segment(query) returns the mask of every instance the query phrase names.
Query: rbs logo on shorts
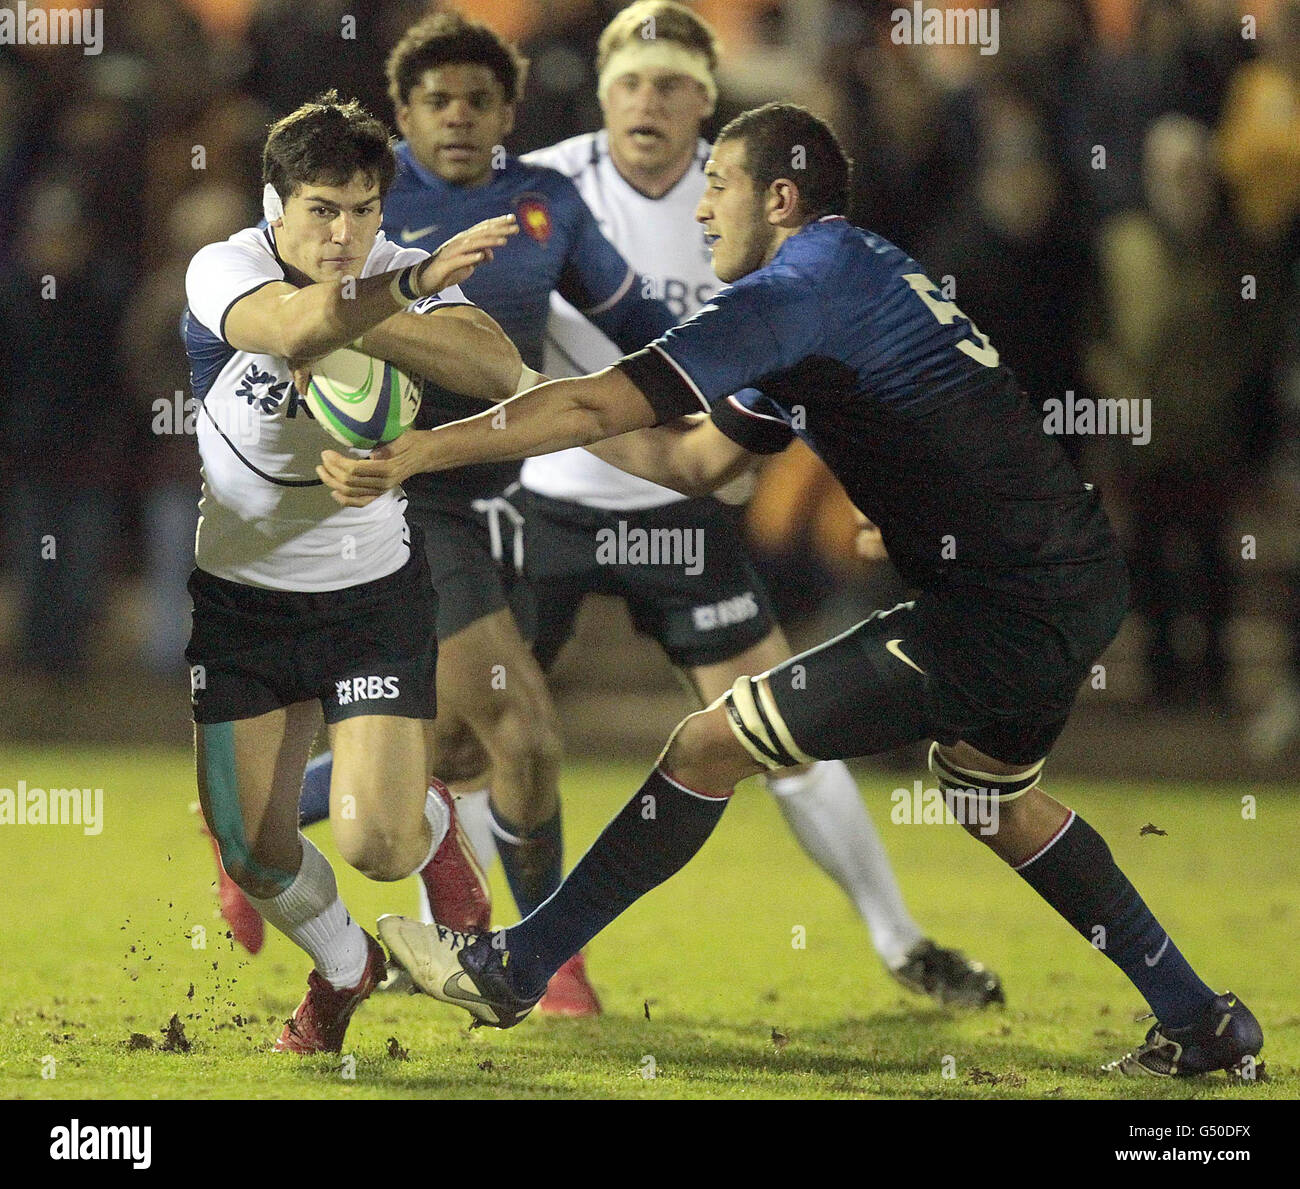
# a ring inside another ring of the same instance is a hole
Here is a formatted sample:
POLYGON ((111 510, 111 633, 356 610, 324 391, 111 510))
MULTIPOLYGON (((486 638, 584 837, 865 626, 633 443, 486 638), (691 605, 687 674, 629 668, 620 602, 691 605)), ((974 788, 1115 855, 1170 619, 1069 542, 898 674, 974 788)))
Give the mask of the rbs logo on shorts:
POLYGON ((370 676, 345 679, 336 681, 336 698, 339 705, 345 705, 365 700, 395 699, 399 697, 398 678, 393 676, 384 677, 370 676))
POLYGON ((697 631, 708 631, 742 622, 758 615, 759 610, 754 592, 746 592, 741 595, 715 604, 693 607, 693 616, 694 626, 697 631))

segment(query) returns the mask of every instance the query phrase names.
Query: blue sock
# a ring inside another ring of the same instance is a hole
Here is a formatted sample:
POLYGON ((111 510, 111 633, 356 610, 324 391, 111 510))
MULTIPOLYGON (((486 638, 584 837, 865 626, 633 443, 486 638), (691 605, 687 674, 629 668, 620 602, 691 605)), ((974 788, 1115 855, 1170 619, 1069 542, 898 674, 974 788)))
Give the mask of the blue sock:
POLYGON ((551 818, 527 834, 507 819, 489 802, 494 838, 506 877, 521 917, 527 917, 560 886, 563 876, 563 848, 561 832, 561 815, 559 807, 551 818))
POLYGON ((508 974, 518 993, 530 997, 541 992, 557 969, 635 901, 682 868, 703 845, 721 817, 729 798, 704 796, 687 790, 657 768, 608 826, 552 896, 523 921, 504 932, 504 949, 509 952, 508 974))
POLYGON ((329 818, 329 800, 332 771, 332 752, 327 751, 310 760, 306 768, 299 804, 300 816, 300 829, 329 818))
POLYGON ((1193 970, 1116 863, 1106 842, 1081 818, 1072 812, 1053 842, 1015 870, 1080 933, 1115 963, 1138 989, 1162 1025, 1175 1029, 1194 1020, 1214 994, 1193 970))

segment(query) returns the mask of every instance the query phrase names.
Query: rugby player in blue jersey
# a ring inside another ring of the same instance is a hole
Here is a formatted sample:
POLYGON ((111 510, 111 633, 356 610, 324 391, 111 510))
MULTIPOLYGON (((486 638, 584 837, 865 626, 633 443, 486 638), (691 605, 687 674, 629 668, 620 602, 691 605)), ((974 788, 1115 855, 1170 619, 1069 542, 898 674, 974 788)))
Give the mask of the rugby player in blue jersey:
MULTIPOLYGON (((749 557, 727 491, 691 499, 622 470, 599 457, 602 448, 623 449, 626 443, 563 451, 525 461, 512 501, 525 519, 524 583, 517 587, 516 613, 542 668, 548 672, 571 638, 584 596, 593 592, 622 599, 637 630, 657 643, 703 706, 727 691, 740 676, 773 668, 793 655, 763 580, 749 557), (662 560, 608 562, 601 540, 622 539, 697 541, 698 565, 664 564, 662 560)), ((596 59, 604 127, 527 154, 523 160, 556 167, 569 176, 611 240, 642 275, 653 279, 675 316, 682 322, 708 303, 720 287, 695 210, 708 182, 703 171, 711 149, 700 133, 717 100, 718 45, 713 30, 694 10, 673 0, 638 0, 619 11, 599 36, 596 59)), ((801 847, 846 894, 867 925, 872 946, 893 977, 907 988, 946 1003, 981 1006, 1005 1002, 1001 981, 993 971, 928 937, 912 917, 853 775, 841 760, 772 772, 764 781, 801 847)), ((552 297, 544 371, 552 377, 585 375, 617 361, 624 353, 560 298, 552 297)), ((736 482, 738 491, 751 485, 748 474, 736 482)))
POLYGON ((427 433, 409 433, 368 461, 324 452, 319 473, 342 505, 363 504, 417 471, 526 457, 657 425, 643 459, 648 478, 692 490, 713 488, 751 460, 801 437, 827 462, 855 503, 879 528, 892 560, 917 597, 761 675, 741 678, 725 696, 679 724, 650 776, 547 902, 511 929, 473 935, 397 917, 380 918, 380 936, 422 989, 492 1025, 510 1027, 530 1011, 551 972, 634 901, 679 870, 707 840, 740 779, 810 759, 861 756, 930 737, 930 766, 958 817, 1090 942, 1104 936, 1102 950, 1147 1000, 1157 1020, 1137 1049, 1106 1067, 1129 1075, 1188 1076, 1218 1070, 1253 1078, 1264 1037, 1252 1013, 1230 992, 1219 996, 1199 978, 1088 823, 1039 787, 1044 761, 1094 660, 1113 638, 1127 609, 1127 571, 1096 491, 1082 481, 989 341, 900 248, 845 221, 849 165, 829 128, 798 106, 771 104, 738 117, 718 136, 697 217, 712 238, 715 272, 730 285, 691 320, 600 374, 541 385, 502 405, 496 422, 481 416, 427 433), (684 429, 679 419, 695 409, 710 419, 684 429))

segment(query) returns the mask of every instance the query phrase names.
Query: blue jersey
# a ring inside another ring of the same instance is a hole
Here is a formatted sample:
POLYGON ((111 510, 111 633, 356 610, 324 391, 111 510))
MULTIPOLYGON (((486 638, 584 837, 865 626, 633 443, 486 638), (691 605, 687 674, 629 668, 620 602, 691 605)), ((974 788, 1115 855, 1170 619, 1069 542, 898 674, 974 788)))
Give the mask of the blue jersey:
MULTIPOLYGON (((606 238, 571 180, 550 167, 525 164, 510 155, 484 186, 453 186, 419 164, 405 141, 397 146, 398 173, 383 202, 383 229, 394 243, 434 250, 448 238, 487 218, 514 212, 521 230, 461 286, 466 295, 500 324, 528 365, 540 371, 551 293, 557 292, 585 315, 627 353, 642 348, 676 321, 663 302, 646 298, 642 280, 606 238)), ((447 493, 458 499, 496 493, 518 477, 520 463, 480 465, 434 475, 415 476, 405 486, 429 493, 447 493)), ((425 428, 481 412, 485 404, 427 383, 417 427, 425 428)))
POLYGON ((1067 592, 1070 566, 1114 557, 1118 548, 1094 490, 1081 479, 986 337, 925 276, 919 264, 891 243, 834 216, 804 227, 781 246, 771 263, 721 291, 709 306, 621 365, 665 420, 704 408, 722 431, 754 453, 774 452, 799 435, 824 460, 859 508, 879 526, 892 559, 906 581, 921 588, 955 582, 1039 601, 1067 592))

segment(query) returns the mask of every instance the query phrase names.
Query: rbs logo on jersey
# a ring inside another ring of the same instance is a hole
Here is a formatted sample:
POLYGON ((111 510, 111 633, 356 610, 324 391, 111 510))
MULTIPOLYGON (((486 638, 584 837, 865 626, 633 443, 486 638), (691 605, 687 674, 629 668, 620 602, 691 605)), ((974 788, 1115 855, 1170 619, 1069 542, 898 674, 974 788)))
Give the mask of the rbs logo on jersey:
POLYGON ((284 414, 287 419, 295 419, 299 410, 314 420, 314 416, 306 402, 299 395, 291 379, 277 381, 275 375, 261 369, 255 364, 250 364, 236 389, 236 396, 243 398, 249 408, 256 409, 266 415, 275 415, 284 405, 286 395, 289 400, 284 414))
POLYGON ((692 295, 691 286, 682 279, 671 277, 661 278, 644 276, 642 286, 642 299, 647 300, 658 300, 664 302, 674 317, 680 320, 693 313, 709 302, 717 292, 719 287, 716 283, 703 283, 694 287, 693 302, 688 300, 692 295))
POLYGON ((384 699, 395 699, 399 697, 398 678, 394 676, 370 676, 345 679, 336 681, 336 699, 339 705, 346 705, 361 701, 374 701, 384 699))

